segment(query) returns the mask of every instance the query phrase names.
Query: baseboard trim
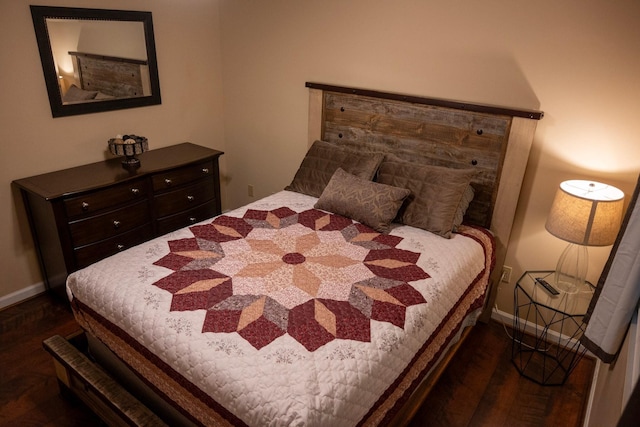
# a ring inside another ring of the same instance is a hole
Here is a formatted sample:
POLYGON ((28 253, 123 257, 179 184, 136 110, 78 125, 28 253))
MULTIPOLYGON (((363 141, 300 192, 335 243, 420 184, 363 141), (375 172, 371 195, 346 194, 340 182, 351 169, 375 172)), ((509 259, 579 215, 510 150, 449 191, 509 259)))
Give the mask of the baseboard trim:
MULTIPOLYGON (((514 323, 515 316, 509 313, 500 310, 495 307, 492 311, 491 319, 512 327, 514 323)), ((555 340, 553 342, 560 342, 564 346, 570 345, 571 346, 578 344, 577 341, 550 329, 546 333, 555 340)), ((532 322, 523 322, 520 323, 525 325, 525 332, 532 335, 536 335, 536 328, 532 322)), ((587 351, 586 355, 594 358, 593 354, 587 351)), ((579 343, 581 351, 584 348, 579 343)))
POLYGON ((0 310, 40 294, 46 291, 44 283, 40 282, 9 294, 4 296, 0 297, 0 310))
POLYGON ((585 410, 584 418, 583 427, 587 427, 590 426, 590 417, 593 409, 595 398, 595 393, 600 371, 602 366, 602 363, 600 359, 596 358, 596 363, 594 371, 594 375, 592 380, 587 406, 585 410))

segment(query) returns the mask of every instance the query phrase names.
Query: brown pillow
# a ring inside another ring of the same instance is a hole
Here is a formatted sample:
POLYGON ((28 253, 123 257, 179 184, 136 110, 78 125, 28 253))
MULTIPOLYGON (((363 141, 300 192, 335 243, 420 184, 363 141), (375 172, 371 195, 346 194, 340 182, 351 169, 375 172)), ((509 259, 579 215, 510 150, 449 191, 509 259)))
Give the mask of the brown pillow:
POLYGON ((293 191, 316 197, 320 196, 336 170, 340 168, 358 177, 368 180, 372 180, 380 163, 385 155, 381 153, 362 153, 344 148, 326 141, 315 141, 306 154, 292 182, 285 190, 293 191))
POLYGON ((454 233, 462 223, 464 219, 464 216, 469 206, 475 195, 475 191, 470 184, 466 189, 458 206, 454 218, 453 229, 454 233))
POLYGON ((330 180, 314 207, 348 217, 372 228, 379 232, 384 232, 388 231, 390 223, 396 216, 405 198, 410 194, 409 190, 378 183, 356 177, 340 168, 338 168, 330 180))
POLYGON ((407 162, 392 155, 387 155, 379 167, 377 181, 385 184, 409 189, 411 193, 400 210, 397 219, 401 223, 427 230, 444 237, 450 238, 454 225, 455 214, 476 171, 471 169, 457 169, 407 162))
POLYGON ((90 100, 95 98, 98 92, 96 91, 89 91, 78 88, 76 85, 71 85, 63 97, 63 102, 74 102, 90 100))

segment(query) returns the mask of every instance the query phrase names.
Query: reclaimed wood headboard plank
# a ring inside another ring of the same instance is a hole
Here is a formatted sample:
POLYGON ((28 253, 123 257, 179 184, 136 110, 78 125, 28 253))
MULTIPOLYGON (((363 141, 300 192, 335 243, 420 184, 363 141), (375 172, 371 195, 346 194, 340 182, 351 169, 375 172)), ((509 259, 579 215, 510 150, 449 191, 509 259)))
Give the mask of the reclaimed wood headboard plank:
POLYGON ((81 89, 101 92, 101 93, 118 98, 135 97, 145 96, 145 92, 143 82, 143 74, 147 65, 146 61, 115 57, 89 54, 78 52, 69 52, 75 59, 77 70, 78 71, 81 89))
POLYGON ((477 171, 472 184, 476 194, 466 216, 468 222, 486 227, 490 226, 492 209, 497 193, 500 166, 503 160, 512 117, 508 116, 487 114, 407 102, 334 92, 324 92, 323 103, 323 117, 321 139, 362 149, 388 152, 408 160, 418 159, 423 163, 452 168, 470 168, 477 171))

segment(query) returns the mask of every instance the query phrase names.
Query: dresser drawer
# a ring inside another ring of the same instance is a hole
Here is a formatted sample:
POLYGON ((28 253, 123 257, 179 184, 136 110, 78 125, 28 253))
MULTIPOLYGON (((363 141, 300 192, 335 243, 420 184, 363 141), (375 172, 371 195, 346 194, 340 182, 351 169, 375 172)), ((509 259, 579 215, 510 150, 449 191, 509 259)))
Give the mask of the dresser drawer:
POLYGON ((31 228, 41 272, 47 289, 68 303, 65 284, 69 274, 117 252, 166 233, 221 213, 219 159, 223 152, 189 143, 185 143, 148 151, 138 155, 142 166, 133 173, 123 170, 121 158, 115 158, 16 180, 12 183, 19 188, 31 228))
POLYGON ((170 189, 184 185, 202 178, 213 176, 214 168, 213 162, 209 161, 193 165, 184 167, 163 173, 155 174, 152 178, 153 191, 158 191, 170 189))
POLYGON ((65 211, 68 217, 75 217, 83 215, 88 215, 99 211, 103 209, 112 207, 135 200, 143 200, 147 195, 148 191, 144 180, 136 180, 101 190, 64 200, 65 211))
POLYGON ((180 213, 163 218, 157 221, 158 230, 158 234, 162 235, 186 226, 192 225, 219 214, 217 211, 216 205, 214 201, 209 202, 204 204, 180 213))
POLYGON ((104 213, 69 223, 69 228, 72 240, 72 246, 77 247, 82 246, 119 235, 141 226, 150 222, 150 215, 148 202, 145 199, 140 202, 104 213))
POLYGON ((153 229, 150 223, 109 239, 85 246, 74 249, 76 264, 77 269, 83 268, 95 262, 141 243, 151 239, 153 236, 153 229))
POLYGON ((158 195, 154 198, 155 211, 159 219, 191 208, 211 200, 215 199, 215 182, 211 179, 198 182, 195 184, 172 191, 163 193, 158 195))

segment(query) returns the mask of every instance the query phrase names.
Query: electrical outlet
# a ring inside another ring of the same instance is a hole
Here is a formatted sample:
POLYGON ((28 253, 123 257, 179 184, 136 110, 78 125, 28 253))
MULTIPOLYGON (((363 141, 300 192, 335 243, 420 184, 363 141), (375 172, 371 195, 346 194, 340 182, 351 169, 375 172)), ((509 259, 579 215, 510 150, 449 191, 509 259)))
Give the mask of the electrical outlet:
POLYGON ((249 197, 253 197, 254 195, 254 186, 250 184, 248 186, 248 195, 249 197))
POLYGON ((508 266, 504 266, 503 265, 500 282, 510 283, 511 276, 512 272, 512 267, 508 266))

